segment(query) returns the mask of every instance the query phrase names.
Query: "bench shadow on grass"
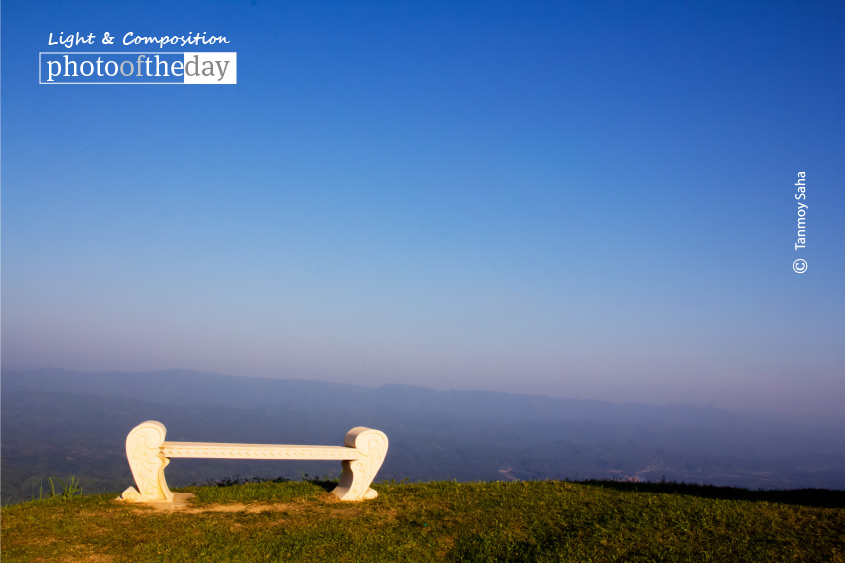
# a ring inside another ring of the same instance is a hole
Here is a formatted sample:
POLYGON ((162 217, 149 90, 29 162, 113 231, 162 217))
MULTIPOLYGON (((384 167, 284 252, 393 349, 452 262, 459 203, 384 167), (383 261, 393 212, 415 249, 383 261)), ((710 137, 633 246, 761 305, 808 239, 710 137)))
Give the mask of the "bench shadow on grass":
MULTIPOLYGON (((242 477, 239 475, 230 475, 221 479, 212 479, 203 484, 193 483, 189 486, 229 487, 233 486, 254 483, 282 483, 291 482, 295 480, 283 476, 275 477, 242 477)), ((339 485, 339 479, 311 477, 306 474, 304 474, 301 480, 314 485, 323 489, 327 492, 333 491, 339 485)))
POLYGON ((308 482, 322 488, 327 492, 333 491, 338 485, 339 481, 338 480, 320 479, 317 478, 313 479, 307 479, 308 482))
POLYGON ((586 480, 584 481, 570 481, 578 484, 628 492, 639 492, 662 493, 689 495, 705 498, 725 500, 761 501, 802 506, 828 508, 845 508, 845 491, 824 489, 762 490, 751 490, 741 488, 669 482, 631 482, 607 480, 586 480))

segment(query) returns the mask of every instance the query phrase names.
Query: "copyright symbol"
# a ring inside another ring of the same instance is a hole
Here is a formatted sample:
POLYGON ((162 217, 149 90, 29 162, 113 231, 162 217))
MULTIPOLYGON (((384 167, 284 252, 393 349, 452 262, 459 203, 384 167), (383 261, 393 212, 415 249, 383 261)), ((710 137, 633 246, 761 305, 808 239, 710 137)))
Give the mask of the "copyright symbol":
POLYGON ((799 274, 804 273, 807 269, 807 262, 803 259, 796 259, 793 263, 792 267, 795 272, 799 274))

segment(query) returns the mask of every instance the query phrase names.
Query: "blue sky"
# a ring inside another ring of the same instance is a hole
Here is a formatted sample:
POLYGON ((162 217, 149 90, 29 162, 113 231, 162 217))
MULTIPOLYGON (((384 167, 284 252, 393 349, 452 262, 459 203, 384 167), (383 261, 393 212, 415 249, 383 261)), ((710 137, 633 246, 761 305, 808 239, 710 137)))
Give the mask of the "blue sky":
POLYGON ((845 81, 839 64, 845 48, 845 7, 837 2, 47 2, 4 1, 2 7, 2 357, 5 367, 129 371, 179 367, 253 376, 310 378, 366 384, 403 383, 442 388, 474 388, 626 401, 699 403, 730 407, 836 414, 845 400, 845 262, 843 256, 845 81), (50 50, 48 35, 73 32, 115 35, 224 35, 238 56, 237 86, 142 85, 38 85, 38 52, 50 50), (796 252, 796 174, 807 172, 808 248, 796 252), (790 267, 795 258, 807 259, 808 271, 799 275, 790 267))

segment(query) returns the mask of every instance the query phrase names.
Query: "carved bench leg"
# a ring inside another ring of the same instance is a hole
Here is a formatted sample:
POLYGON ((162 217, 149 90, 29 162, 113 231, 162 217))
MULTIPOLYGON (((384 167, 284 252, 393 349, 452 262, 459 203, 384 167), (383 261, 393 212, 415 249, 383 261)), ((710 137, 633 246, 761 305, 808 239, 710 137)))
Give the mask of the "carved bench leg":
POLYGON ((363 427, 356 427, 348 432, 344 441, 344 446, 357 448, 360 456, 356 459, 342 462, 343 471, 340 483, 332 492, 341 500, 352 501, 376 498, 377 492, 369 487, 383 462, 388 448, 388 441, 386 436, 383 432, 363 427))
POLYGON ((166 483, 164 475, 164 469, 169 462, 160 449, 165 439, 166 429, 162 424, 156 421, 146 421, 133 429, 127 437, 126 444, 127 458, 138 489, 130 487, 120 496, 122 500, 141 502, 160 501, 173 502, 173 496, 166 483))

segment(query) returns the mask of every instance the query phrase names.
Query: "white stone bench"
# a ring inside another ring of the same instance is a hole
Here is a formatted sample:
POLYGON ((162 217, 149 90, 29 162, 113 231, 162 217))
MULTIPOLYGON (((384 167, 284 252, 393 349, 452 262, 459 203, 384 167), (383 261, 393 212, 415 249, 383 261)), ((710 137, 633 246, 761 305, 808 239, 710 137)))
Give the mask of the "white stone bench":
POLYGON ((146 421, 134 428, 127 437, 126 444, 127 457, 137 488, 130 487, 121 495, 120 500, 139 502, 173 502, 173 493, 169 490, 164 477, 164 470, 172 458, 208 458, 276 460, 340 460, 343 470, 339 485, 331 492, 342 500, 353 501, 376 498, 377 494, 370 486, 386 455, 388 444, 387 436, 380 431, 362 427, 353 428, 346 435, 343 446, 321 446, 185 442, 165 442, 166 428, 158 421, 146 421))

